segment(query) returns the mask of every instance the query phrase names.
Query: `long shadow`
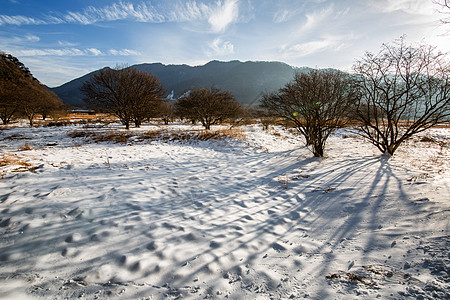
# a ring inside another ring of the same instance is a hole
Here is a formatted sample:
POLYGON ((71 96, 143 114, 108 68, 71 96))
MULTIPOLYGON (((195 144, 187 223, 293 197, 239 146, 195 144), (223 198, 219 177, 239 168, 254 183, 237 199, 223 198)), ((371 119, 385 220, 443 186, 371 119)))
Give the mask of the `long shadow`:
MULTIPOLYGON (((328 249, 336 249, 343 238, 356 238, 356 229, 367 222, 366 230, 376 231, 380 207, 385 197, 372 197, 376 193, 386 195, 390 181, 395 179, 402 198, 407 198, 399 178, 394 175, 388 162, 382 157, 346 157, 336 162, 313 158, 298 159, 307 150, 302 149, 273 153, 235 153, 230 150, 221 151, 214 166, 206 166, 193 160, 182 161, 174 155, 155 163, 160 169, 146 171, 143 167, 135 170, 125 170, 118 164, 112 163, 110 169, 101 170, 79 167, 14 179, 20 185, 43 183, 39 194, 31 196, 34 200, 15 206, 11 202, 15 193, 24 195, 18 187, 12 190, 0 205, 3 214, 1 223, 9 217, 14 222, 2 228, 2 242, 0 248, 2 266, 13 269, 15 265, 26 265, 28 270, 22 269, 15 272, 40 272, 67 273, 67 267, 75 272, 68 277, 84 276, 105 264, 111 264, 134 274, 134 280, 152 280, 151 270, 141 270, 136 264, 126 265, 124 257, 147 253, 158 262, 158 255, 163 257, 166 249, 178 249, 184 245, 191 248, 193 242, 182 239, 194 231, 204 235, 199 241, 198 250, 193 256, 186 257, 185 261, 193 261, 198 257, 207 257, 204 262, 192 268, 188 276, 177 278, 171 285, 176 288, 192 285, 193 279, 203 273, 210 263, 220 263, 220 257, 230 257, 239 250, 246 249, 248 256, 227 266, 221 265, 221 272, 215 280, 211 280, 211 289, 215 288, 219 279, 227 272, 238 273, 240 266, 247 264, 257 269, 256 264, 268 252, 281 249, 276 244, 294 234, 307 232, 311 236, 323 237, 323 219, 336 220, 334 196, 347 195, 353 200, 358 187, 351 187, 353 183, 372 183, 354 207, 347 221, 334 228, 322 243, 312 251, 322 255, 328 249), (56 186, 65 187, 67 180, 75 180, 68 185, 81 194, 68 200, 57 198, 49 202, 49 194, 56 186), (83 255, 70 250, 88 248, 95 243, 103 244, 108 247, 97 253, 89 253, 84 261, 79 260, 83 255), (58 264, 46 265, 39 260, 47 259, 49 252, 62 257, 58 264), (276 180, 279 176, 288 176, 293 174, 303 175, 284 186, 276 180), (108 243, 108 233, 114 235, 119 244, 108 243), (39 218, 38 226, 25 228, 26 224, 32 224, 39 218), (362 220, 368 209, 371 209, 369 220, 362 220), (162 245, 152 247, 151 241, 162 241, 162 245), (145 188, 134 189, 140 181, 145 188), (261 246, 259 242, 267 240, 272 242, 261 246), (221 236, 225 232, 234 232, 228 236, 221 236), (76 237, 73 233, 80 233, 82 237, 76 237), (276 230, 282 224, 283 231, 276 230), (40 203, 49 203, 44 208, 40 203)), ((160 281, 152 283, 161 287, 185 262, 174 262, 165 270, 156 271, 160 281)), ((365 247, 369 252, 378 242, 374 233, 367 241, 365 247)), ((330 270, 326 262, 317 273, 326 275, 330 270)), ((250 283, 243 274, 242 287, 249 289, 250 283)), ((142 289, 142 295, 154 292, 151 287, 142 289)), ((329 296, 324 289, 316 298, 329 296)), ((259 270, 261 277, 266 275, 259 270)), ((291 254, 298 254, 286 249, 291 254)))

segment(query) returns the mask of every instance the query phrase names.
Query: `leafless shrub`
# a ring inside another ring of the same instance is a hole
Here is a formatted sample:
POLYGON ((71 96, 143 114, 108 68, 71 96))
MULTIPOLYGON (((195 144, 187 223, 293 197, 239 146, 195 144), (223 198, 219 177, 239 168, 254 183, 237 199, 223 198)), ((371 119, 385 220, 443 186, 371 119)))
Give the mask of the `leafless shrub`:
POLYGON ((94 132, 86 131, 72 131, 68 133, 68 136, 72 138, 86 138, 96 134, 94 132))
POLYGON ((235 118, 241 114, 241 105, 236 100, 232 94, 227 91, 223 91, 214 88, 210 89, 200 88, 195 88, 178 100, 175 105, 175 109, 178 115, 194 121, 199 120, 207 131, 210 129, 212 125, 221 124, 226 120, 235 118))
POLYGON ((407 45, 404 37, 392 44, 383 44, 381 51, 377 54, 368 53, 354 65, 355 77, 355 86, 360 96, 355 107, 355 118, 359 123, 358 127, 362 135, 374 145, 383 153, 393 155, 399 146, 414 135, 438 124, 447 123, 450 117, 450 75, 448 71, 450 64, 443 53, 437 52, 435 48, 424 44, 417 47, 407 45))
POLYGON ((306 73, 297 73, 293 81, 287 84, 278 91, 263 95, 261 102, 263 108, 268 109, 273 115, 284 119, 293 125, 306 139, 307 146, 311 146, 311 150, 316 157, 324 157, 326 139, 336 130, 343 127, 348 123, 349 117, 349 109, 351 105, 356 99, 356 95, 351 87, 351 82, 349 76, 342 72, 330 70, 312 70, 306 73))
POLYGON ((94 142, 98 143, 99 142, 109 142, 125 144, 129 141, 128 140, 132 135, 130 134, 112 131, 105 134, 96 134, 91 136, 90 139, 94 142))

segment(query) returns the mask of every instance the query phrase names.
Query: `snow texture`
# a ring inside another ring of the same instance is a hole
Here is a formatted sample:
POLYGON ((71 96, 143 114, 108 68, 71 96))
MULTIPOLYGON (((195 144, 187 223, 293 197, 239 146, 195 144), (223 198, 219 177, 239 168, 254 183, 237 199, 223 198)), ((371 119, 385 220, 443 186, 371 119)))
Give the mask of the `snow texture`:
MULTIPOLYGON (((8 127, 0 130, 0 157, 10 163, 0 165, 0 299, 225 299, 356 299, 449 298, 450 240, 449 236, 450 204, 449 154, 450 130, 445 128, 430 130, 410 140, 392 157, 380 155, 377 149, 350 130, 340 131, 329 139, 326 158, 314 158, 299 136, 276 126, 264 132, 259 125, 243 126, 244 140, 175 141, 130 139, 127 143, 93 142, 87 137, 69 137, 68 133, 76 131, 102 132, 121 131, 120 127, 114 124, 106 126, 24 127, 8 127)), ((129 131, 134 134, 163 129, 168 131, 201 130, 200 127, 175 124, 170 126, 148 125, 129 131)))

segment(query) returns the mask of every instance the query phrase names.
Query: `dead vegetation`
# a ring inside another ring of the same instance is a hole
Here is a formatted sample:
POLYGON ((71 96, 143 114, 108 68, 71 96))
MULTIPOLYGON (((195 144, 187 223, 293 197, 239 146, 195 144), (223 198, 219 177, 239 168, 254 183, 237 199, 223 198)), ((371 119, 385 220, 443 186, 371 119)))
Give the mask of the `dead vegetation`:
POLYGON ((25 143, 25 144, 17 150, 22 151, 28 151, 32 150, 32 148, 29 144, 25 143))
POLYGON ((12 154, 4 154, 0 156, 0 178, 4 178, 8 172, 14 172, 12 173, 32 171, 31 172, 35 171, 37 167, 25 161, 24 159, 12 154))
POLYGON ((74 138, 83 138, 88 142, 92 142, 96 143, 107 142, 124 144, 131 143, 149 141, 178 142, 192 142, 214 140, 218 141, 227 139, 236 140, 244 140, 245 136, 241 128, 225 128, 227 129, 209 130, 203 130, 199 131, 197 130, 175 131, 157 130, 141 132, 128 132, 118 131, 98 132, 86 130, 77 130, 68 133, 69 137, 74 138))

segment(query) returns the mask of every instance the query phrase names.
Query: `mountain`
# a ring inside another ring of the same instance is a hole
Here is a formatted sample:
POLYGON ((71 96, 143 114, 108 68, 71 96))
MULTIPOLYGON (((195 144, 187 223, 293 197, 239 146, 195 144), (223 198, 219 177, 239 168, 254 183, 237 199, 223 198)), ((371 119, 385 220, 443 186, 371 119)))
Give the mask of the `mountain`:
MULTIPOLYGON (((174 99, 195 86, 209 88, 213 87, 224 90, 228 90, 236 97, 237 101, 245 105, 254 106, 258 105, 260 97, 263 93, 277 90, 289 81, 293 79, 295 72, 301 72, 309 69, 306 68, 296 68, 280 62, 255 62, 249 61, 245 62, 235 61, 224 62, 216 61, 212 61, 202 66, 174 65, 165 65, 160 63, 144 64, 140 64, 132 66, 142 71, 150 73, 158 77, 167 90, 168 94, 173 93, 174 99)), ((79 89, 84 82, 88 80, 94 74, 99 71, 97 70, 57 87, 51 89, 61 98, 64 103, 77 107, 82 107, 86 106, 83 100, 83 95, 79 89)))

